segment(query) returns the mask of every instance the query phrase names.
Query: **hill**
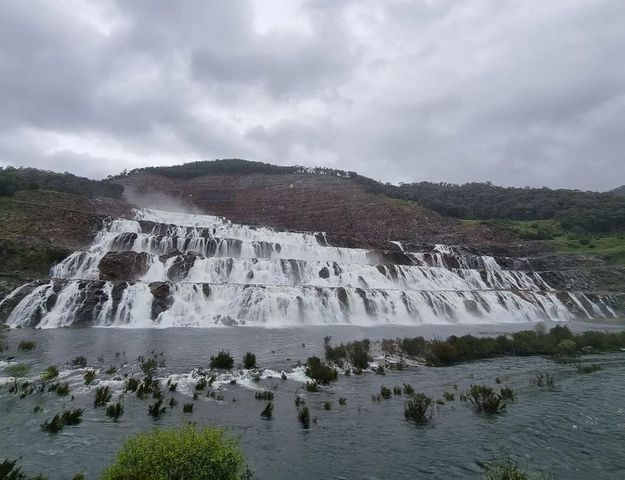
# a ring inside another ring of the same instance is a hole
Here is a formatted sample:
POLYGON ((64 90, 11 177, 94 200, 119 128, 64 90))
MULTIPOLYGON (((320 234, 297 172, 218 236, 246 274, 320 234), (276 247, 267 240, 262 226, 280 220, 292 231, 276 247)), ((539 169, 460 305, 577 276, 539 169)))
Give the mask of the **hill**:
POLYGON ((625 196, 625 185, 622 186, 612 190, 611 193, 622 196, 625 196))

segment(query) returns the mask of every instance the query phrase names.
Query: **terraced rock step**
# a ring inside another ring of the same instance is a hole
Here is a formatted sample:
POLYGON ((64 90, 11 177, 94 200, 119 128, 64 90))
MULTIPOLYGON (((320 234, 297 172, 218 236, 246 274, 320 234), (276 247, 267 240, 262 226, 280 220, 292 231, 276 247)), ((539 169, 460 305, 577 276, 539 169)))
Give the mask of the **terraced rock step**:
POLYGON ((614 307, 621 304, 616 297, 555 290, 537 272, 508 269, 525 265, 524 260, 495 258, 471 249, 441 245, 389 243, 388 250, 371 250, 329 246, 324 234, 280 232, 265 228, 231 224, 223 218, 139 209, 134 220, 115 220, 104 222, 89 251, 77 251, 52 269, 50 282, 23 287, 0 306, 0 314, 8 315, 8 324, 46 328, 74 325, 145 327, 237 325, 260 325, 275 326, 335 323, 366 325, 380 324, 529 322, 547 319, 565 321, 580 317, 599 318, 616 316, 614 307))

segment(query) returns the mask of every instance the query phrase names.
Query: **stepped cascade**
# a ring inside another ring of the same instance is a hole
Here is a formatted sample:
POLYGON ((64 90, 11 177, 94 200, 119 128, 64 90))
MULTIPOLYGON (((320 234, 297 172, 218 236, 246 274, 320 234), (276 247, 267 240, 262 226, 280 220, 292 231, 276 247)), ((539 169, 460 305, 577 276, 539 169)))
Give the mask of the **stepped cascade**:
POLYGON ((135 220, 112 219, 105 222, 88 250, 75 252, 51 269, 51 281, 24 285, 9 295, 3 302, 14 302, 7 320, 8 325, 47 328, 75 325, 127 327, 152 327, 236 325, 289 326, 316 324, 348 324, 365 325, 396 324, 529 322, 550 319, 558 321, 616 316, 608 302, 598 296, 553 290, 537 272, 502 268, 496 258, 476 254, 460 247, 435 245, 424 251, 407 251, 400 242, 389 242, 389 250, 381 251, 331 246, 323 233, 298 233, 234 224, 220 217, 145 209, 135 210, 135 220))

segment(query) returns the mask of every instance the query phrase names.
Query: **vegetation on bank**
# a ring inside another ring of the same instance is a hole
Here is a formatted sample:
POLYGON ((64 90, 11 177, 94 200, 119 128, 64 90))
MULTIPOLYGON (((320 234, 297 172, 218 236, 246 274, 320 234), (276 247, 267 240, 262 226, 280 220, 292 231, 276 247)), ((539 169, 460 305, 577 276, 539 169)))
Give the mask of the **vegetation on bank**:
POLYGON ((123 194, 123 186, 108 182, 103 182, 77 176, 68 172, 60 173, 32 168, 0 167, 0 196, 10 196, 20 190, 50 190, 81 195, 88 197, 108 197, 121 199, 123 194))
POLYGON ((625 350, 625 331, 615 332, 586 331, 574 335, 568 327, 559 325, 546 332, 538 330, 526 330, 494 337, 478 337, 471 335, 451 336, 444 340, 427 340, 422 337, 418 337, 384 341, 385 348, 394 350, 411 356, 423 358, 429 366, 444 366, 477 360, 505 356, 530 356, 535 355, 558 356, 566 356, 625 350))

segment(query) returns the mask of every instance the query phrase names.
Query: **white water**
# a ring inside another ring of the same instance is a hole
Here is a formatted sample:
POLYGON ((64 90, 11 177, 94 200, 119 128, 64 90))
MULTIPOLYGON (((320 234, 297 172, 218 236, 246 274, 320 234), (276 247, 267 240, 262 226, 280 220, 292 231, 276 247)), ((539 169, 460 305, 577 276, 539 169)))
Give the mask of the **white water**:
POLYGON ((136 211, 136 220, 113 220, 105 225, 88 251, 75 252, 51 270, 52 281, 36 288, 22 299, 9 316, 7 324, 49 328, 81 324, 138 328, 153 327, 236 325, 264 325, 273 327, 315 324, 356 324, 489 323, 538 321, 547 319, 567 321, 580 316, 589 318, 614 314, 607 305, 594 303, 582 294, 554 292, 538 273, 502 270, 493 257, 465 254, 455 247, 437 245, 430 252, 407 252, 401 243, 394 242, 411 265, 380 264, 383 258, 375 251, 327 246, 326 235, 284 232, 233 224, 219 217, 144 209, 136 211), (99 265, 108 252, 148 253, 147 271, 130 282, 106 282, 101 280, 99 265), (167 282, 162 286, 150 282, 167 282))

